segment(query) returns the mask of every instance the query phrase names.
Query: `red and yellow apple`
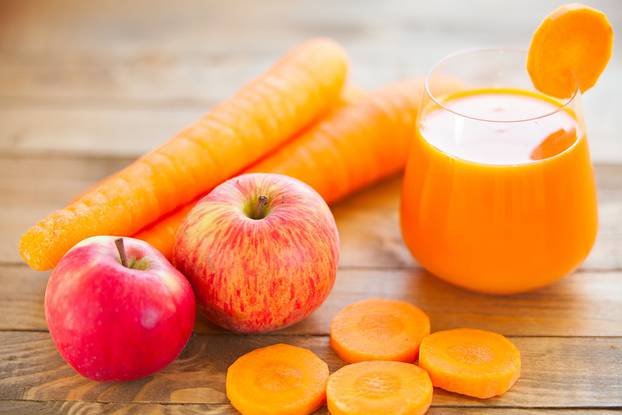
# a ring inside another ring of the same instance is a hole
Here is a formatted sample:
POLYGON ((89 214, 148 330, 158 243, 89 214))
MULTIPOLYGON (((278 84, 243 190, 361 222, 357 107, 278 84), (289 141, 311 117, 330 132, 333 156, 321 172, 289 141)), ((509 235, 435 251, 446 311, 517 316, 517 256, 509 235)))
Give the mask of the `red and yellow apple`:
POLYGON ((136 239, 99 236, 85 239, 70 250, 60 261, 50 276, 45 295, 45 312, 50 334, 61 356, 79 373, 88 378, 101 381, 131 380, 149 375, 165 367, 179 355, 191 335, 195 318, 195 300, 192 288, 186 278, 178 271, 154 248, 145 242, 136 239))
POLYGON ((191 210, 178 231, 173 251, 173 263, 189 280, 194 288, 199 306, 210 321, 227 329, 248 333, 272 331, 300 321, 318 307, 327 297, 334 283, 339 256, 339 240, 335 221, 329 208, 319 194, 307 185, 295 179, 283 175, 255 173, 238 176, 221 184, 206 196, 191 210))

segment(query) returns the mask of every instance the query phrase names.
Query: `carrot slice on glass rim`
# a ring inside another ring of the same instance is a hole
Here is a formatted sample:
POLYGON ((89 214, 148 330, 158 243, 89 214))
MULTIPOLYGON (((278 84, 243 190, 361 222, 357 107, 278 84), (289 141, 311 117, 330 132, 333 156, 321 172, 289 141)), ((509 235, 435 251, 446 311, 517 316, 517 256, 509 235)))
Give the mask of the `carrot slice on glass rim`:
POLYGON ((576 91, 577 87, 584 92, 593 86, 609 62, 612 53, 613 39, 613 30, 605 14, 599 10, 577 3, 560 6, 547 16, 542 22, 533 35, 528 53, 527 64, 527 69, 535 88, 544 93, 559 98, 568 98, 576 91))

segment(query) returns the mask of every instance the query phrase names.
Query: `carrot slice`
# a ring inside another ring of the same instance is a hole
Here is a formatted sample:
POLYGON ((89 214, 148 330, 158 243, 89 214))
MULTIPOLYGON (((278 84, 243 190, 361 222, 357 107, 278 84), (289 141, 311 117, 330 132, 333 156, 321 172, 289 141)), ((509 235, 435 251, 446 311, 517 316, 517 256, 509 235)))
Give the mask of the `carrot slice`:
POLYGON ((101 182, 73 203, 41 220, 23 235, 20 242, 20 253, 31 268, 38 270, 50 269, 74 245, 86 237, 105 234, 120 235, 131 235, 180 206, 187 203, 241 170, 278 146, 328 110, 338 98, 347 74, 347 58, 342 48, 330 40, 314 39, 293 50, 260 77, 241 89, 235 96, 217 106, 196 123, 181 132, 167 143, 142 157, 118 173, 101 182))
POLYGON ((422 340, 418 365, 429 372, 433 385, 449 391, 479 398, 488 398, 503 394, 513 386, 520 374, 521 363, 520 352, 506 337, 492 332, 474 329, 461 328, 436 332, 422 340))
POLYGON ((240 357, 228 368, 226 378, 226 394, 232 405, 244 415, 272 415, 309 414, 321 407, 325 401, 325 390, 329 372, 328 365, 311 351, 306 349, 286 344, 277 344, 257 349, 240 357))
MULTIPOLYGON (((402 170, 405 164, 423 89, 423 80, 404 80, 363 96, 355 102, 338 109, 260 161, 246 169, 244 173, 253 172, 280 173, 302 180, 313 187, 329 203, 333 203, 354 192, 402 170)), ((175 233, 185 215, 177 213, 150 226, 146 232, 141 232, 134 237, 157 245, 169 259, 175 233)), ((448 79, 447 84, 455 85, 456 81, 448 79)), ((439 82, 438 88, 444 88, 443 83, 439 82)))
POLYGON ((534 33, 528 53, 527 68, 534 86, 542 92, 560 98, 570 97, 577 87, 584 92, 593 86, 607 65, 612 53, 613 39, 613 30, 605 14, 599 10, 576 3, 560 6, 546 17, 534 33))
POLYGON ((334 415, 384 415, 388 414, 419 415, 424 414, 432 403, 433 389, 429 375, 423 370, 415 365, 407 363, 390 361, 368 361, 348 365, 341 368, 331 375, 328 380, 326 394, 329 412, 334 415))
POLYGON ((371 298, 350 304, 340 311, 332 320, 330 326, 330 344, 334 351, 346 362, 358 362, 370 360, 390 360, 406 362, 413 362, 417 357, 421 340, 430 333, 430 322, 428 316, 418 308, 409 303, 402 301, 375 298, 371 298))
POLYGON ((561 153, 573 145, 577 138, 576 131, 574 128, 567 130, 562 128, 550 134, 531 152, 530 157, 533 160, 539 160, 551 157, 561 153))

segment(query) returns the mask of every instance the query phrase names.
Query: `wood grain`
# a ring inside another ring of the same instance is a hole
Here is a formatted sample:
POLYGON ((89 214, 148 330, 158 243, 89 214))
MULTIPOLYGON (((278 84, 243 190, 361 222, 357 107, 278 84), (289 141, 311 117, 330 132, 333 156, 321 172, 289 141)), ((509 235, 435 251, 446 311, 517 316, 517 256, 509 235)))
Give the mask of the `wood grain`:
MULTIPOLYGON (((139 413, 143 415, 213 415, 238 414, 231 406, 224 404, 159 404, 141 403, 129 404, 68 401, 0 401, 0 415, 16 414, 63 415, 102 414, 131 415, 139 413)), ((619 414, 620 411, 605 409, 531 409, 509 408, 488 408, 484 407, 464 408, 439 407, 428 410, 427 415, 482 415, 483 411, 488 415, 608 415, 619 414)), ((326 415, 328 412, 325 407, 313 413, 315 415, 326 415)))
MULTIPOLYGON (((217 2, 186 1, 183 7, 172 8, 163 0, 153 2, 135 1, 129 5, 117 0, 90 7, 77 0, 53 2, 3 1, 3 19, 0 32, 0 109, 0 152, 66 152, 74 154, 113 153, 137 155, 163 141, 186 124, 192 114, 201 114, 212 104, 230 95, 243 83, 254 77, 286 49, 308 37, 320 34, 333 37, 345 45, 352 57, 352 81, 366 88, 373 88, 402 77, 424 75, 439 58, 460 49, 494 44, 526 48, 537 21, 534 16, 543 16, 559 2, 531 0, 522 2, 516 13, 508 14, 503 4, 478 0, 466 6, 461 1, 446 1, 442 11, 433 3, 406 3, 397 0, 361 3, 354 10, 345 2, 329 2, 323 7, 312 1, 302 1, 293 6, 277 1, 262 2, 260 13, 247 14, 248 6, 242 1, 217 2), (127 109, 140 112, 134 117, 127 117, 127 109), (114 146, 115 140, 125 140, 125 146, 114 146), (237 21, 235 32, 230 29, 229 21, 237 21), (177 116, 166 112, 182 112, 189 115, 177 116)), ((622 62, 614 57, 622 54, 622 46, 616 43, 613 60, 595 88, 586 95, 584 107, 592 141, 593 157, 600 162, 622 161, 622 141, 618 140, 617 112, 611 98, 622 95, 622 62)), ((607 12, 614 27, 622 25, 622 7, 613 0, 591 2, 607 12)))
MULTIPOLYGON (((338 274, 335 286, 327 301, 308 318, 299 323, 280 331, 279 334, 314 335, 328 334, 328 322, 344 306, 358 300, 374 296, 403 299, 419 306, 430 315, 434 331, 461 326, 477 327, 510 335, 527 336, 622 336, 622 288, 620 272, 579 272, 554 285, 535 292, 507 297, 499 297, 470 293, 445 283, 420 270, 389 270, 341 269, 338 274)), ((31 271, 22 266, 12 267, 0 266, 0 330, 47 330, 43 309, 43 297, 48 274, 31 271)), ((195 331, 200 333, 211 332, 223 332, 223 330, 209 324, 199 315, 195 331)))
MULTIPOLYGON (((0 332, 0 400, 77 400, 93 402, 207 403, 212 404, 226 403, 224 384, 226 369, 237 357, 255 348, 281 342, 285 342, 309 348, 326 361, 332 372, 344 364, 330 350, 326 336, 279 336, 195 335, 179 358, 167 368, 152 376, 138 381, 122 383, 99 383, 90 381, 76 374, 58 355, 47 333, 15 332, 0 332)), ((622 386, 617 378, 622 369, 622 338, 512 337, 513 341, 521 351, 523 365, 522 376, 513 389, 503 396, 484 401, 460 396, 439 390, 435 391, 434 405, 452 406, 529 407, 541 408, 558 407, 592 407, 596 404, 613 407, 622 406, 622 386)))
MULTIPOLYGON (((399 62, 420 61, 423 69, 439 58, 460 48, 488 45, 492 42, 526 47, 539 19, 563 1, 524 0, 509 14, 507 4, 485 0, 473 0, 467 4, 459 0, 443 0, 442 4, 389 0, 381 2, 362 2, 353 8, 351 3, 307 0, 293 4, 276 0, 265 1, 254 10, 243 0, 234 0, 226 2, 186 0, 183 7, 173 7, 165 0, 139 0, 128 3, 121 0, 110 0, 95 6, 76 0, 49 2, 6 0, 2 4, 2 31, 0 35, 0 51, 7 55, 3 58, 18 58, 25 64, 101 66, 107 63, 140 62, 146 65, 165 64, 174 62, 219 64, 223 57, 233 54, 254 60, 264 58, 310 36, 325 35, 335 37, 348 46, 355 58, 369 57, 368 62, 385 61, 395 66, 399 62)), ((622 14, 617 0, 594 0, 589 4, 606 11, 614 27, 622 24, 622 14)))
MULTIPOLYGON (((2 80, 11 85, 16 84, 15 74, 9 74, 4 79, 0 65, 0 154, 9 155, 29 154, 34 155, 58 154, 123 157, 136 157, 164 142, 205 112, 215 103, 231 95, 235 90, 230 85, 240 86, 268 65, 255 68, 252 75, 239 76, 240 80, 214 80, 205 85, 196 85, 194 74, 186 82, 186 88, 196 91, 193 96, 187 96, 182 90, 179 96, 172 96, 164 100, 150 99, 148 91, 144 94, 133 93, 130 84, 126 86, 126 101, 120 101, 105 97, 99 90, 113 91, 124 87, 103 85, 96 83, 77 86, 83 94, 65 100, 60 104, 54 97, 59 93, 52 91, 46 96, 14 95, 2 96, 2 80), (103 95, 94 105, 84 94, 103 95)), ((593 95, 587 96, 585 107, 593 159, 601 163, 622 161, 622 140, 618 139, 618 131, 615 127, 615 116, 611 114, 612 106, 602 104, 609 102, 607 96, 622 96, 622 82, 607 90, 607 95, 592 103, 593 95)), ((57 76, 51 74, 42 76, 62 92, 68 89, 56 80, 57 76)), ((370 88, 378 85, 355 79, 355 84, 370 88)), ((405 76, 419 76, 426 72, 412 72, 404 70, 405 76)), ((146 89, 150 91, 159 90, 162 86, 154 85, 146 89)), ((385 77, 388 83, 403 76, 385 77)), ((169 86, 171 93, 178 88, 178 83, 169 86)), ((176 74, 170 73, 158 76, 174 78, 176 74)), ((217 68, 227 74, 227 68, 217 68)), ((25 80, 29 86, 33 81, 25 80)), ((26 72, 20 69, 16 74, 26 72)))
POLYGON ((198 119, 210 106, 206 105, 204 109, 139 108, 125 109, 100 109, 96 110, 78 109, 70 111, 46 107, 23 110, 5 109, 0 111, 0 155, 5 157, 10 156, 28 155, 42 158, 48 156, 58 154, 71 154, 88 157, 133 158, 160 145, 186 126, 198 119))
MULTIPOLYGON (((286 49, 308 37, 320 34, 333 37, 345 45, 352 58, 352 81, 364 87, 373 88, 399 78, 424 74, 440 58, 459 49, 495 44, 525 48, 537 21, 535 16, 543 16, 560 2, 531 0, 521 3, 520 11, 509 16, 503 4, 478 0, 466 6, 461 1, 446 1, 442 11, 433 3, 390 1, 361 3, 353 10, 347 2, 327 2, 323 7, 312 1, 296 2, 295 6, 276 1, 261 2, 262 13, 249 13, 244 1, 213 2, 185 1, 183 7, 171 8, 164 0, 125 2, 114 0, 97 7, 87 7, 77 0, 42 2, 13 0, 4 2, 0 34, 0 128, 0 152, 39 153, 49 151, 77 154, 112 153, 135 156, 160 143, 214 103, 230 95, 242 84, 258 74, 286 49), (127 109, 139 112, 128 118, 127 109), (237 21, 234 31, 227 22, 237 21)), ((622 92, 622 62, 614 59, 596 87, 586 95, 584 106, 591 136, 594 159, 601 162, 622 161, 622 141, 617 139, 616 106, 611 104, 622 92)), ((607 12, 614 26, 622 24, 622 9, 614 0, 591 2, 607 12)), ((616 43, 614 55, 620 55, 622 47, 616 43)))
MULTIPOLYGON (((398 225, 399 179, 389 180, 334 206, 342 241, 342 262, 335 288, 326 303, 303 322, 267 336, 236 336, 198 320, 195 334, 179 359, 162 372, 143 380, 121 384, 95 383, 78 376, 58 356, 47 333, 42 303, 48 273, 31 272, 21 263, 17 251, 18 236, 37 219, 63 205, 82 190, 168 138, 271 64, 285 49, 312 36, 327 35, 344 44, 352 59, 352 82, 369 89, 400 78, 423 74, 440 58, 459 49, 493 45, 525 47, 539 18, 565 0, 524 0, 519 3, 449 0, 430 2, 344 2, 305 0, 294 2, 267 0, 256 5, 243 0, 218 1, 186 0, 182 4, 161 0, 107 0, 95 3, 78 0, 7 0, 0 2, 0 300, 0 414, 135 414, 234 414, 224 395, 225 368, 239 355, 254 348, 281 341, 312 348, 335 369, 343 364, 328 348, 326 335, 329 319, 345 304, 373 295, 405 299, 419 305, 431 315, 434 330, 460 326, 473 326, 509 334, 522 352, 524 371, 515 388, 502 397, 483 402, 436 390, 431 415, 485 414, 492 415, 605 415, 622 412, 622 144, 619 138, 619 109, 615 102, 622 93, 622 42, 616 42, 613 58, 598 84, 583 100, 598 181, 601 227, 596 245, 581 270, 555 285, 529 294, 506 297, 479 296, 450 286, 419 269, 402 242, 398 225)), ((606 11, 614 27, 622 27, 622 3, 616 0, 593 0, 589 4, 606 11)))
MULTIPOLYGON (((3 173, 0 177, 0 192, 3 196, 3 213, 0 217, 0 263, 21 263, 17 248, 20 235, 30 226, 51 211, 61 207, 78 194, 100 179, 129 163, 131 159, 44 157, 0 157, 3 173)), ((347 267, 382 267, 386 268, 407 267, 417 267, 415 262, 402 241, 399 225, 399 195, 402 183, 396 178, 373 187, 345 200, 334 207, 333 211, 337 221, 341 237, 341 265, 347 267)), ((591 254, 583 265, 583 269, 598 270, 622 270, 622 246, 619 242, 622 238, 622 165, 605 166, 597 166, 596 171, 600 201, 600 232, 591 254)))

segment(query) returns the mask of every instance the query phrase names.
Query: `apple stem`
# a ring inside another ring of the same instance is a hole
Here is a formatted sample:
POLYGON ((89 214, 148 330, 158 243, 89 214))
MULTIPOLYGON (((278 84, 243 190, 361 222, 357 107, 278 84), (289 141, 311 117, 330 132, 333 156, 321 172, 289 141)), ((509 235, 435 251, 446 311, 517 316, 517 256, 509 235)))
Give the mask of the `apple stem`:
POLYGON ((124 243, 123 238, 119 238, 115 240, 115 244, 119 253, 119 255, 121 260, 121 264, 126 267, 128 267, 126 252, 124 247, 124 243))
POLYGON ((264 210, 268 203, 268 197, 264 195, 260 195, 258 198, 257 204, 254 216, 255 219, 259 219, 264 218, 265 214, 264 210))

